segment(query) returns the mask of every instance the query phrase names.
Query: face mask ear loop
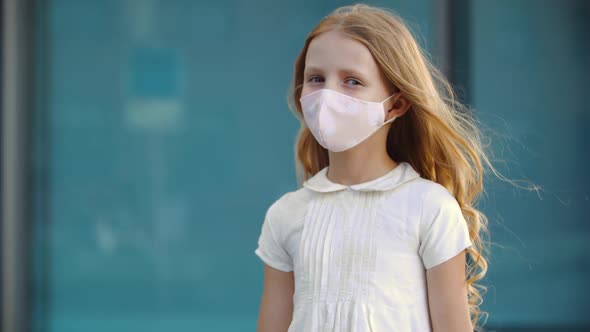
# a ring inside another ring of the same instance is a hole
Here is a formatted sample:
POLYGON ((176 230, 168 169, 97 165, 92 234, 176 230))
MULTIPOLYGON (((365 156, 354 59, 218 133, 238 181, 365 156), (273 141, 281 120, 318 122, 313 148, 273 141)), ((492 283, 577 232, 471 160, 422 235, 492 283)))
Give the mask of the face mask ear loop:
MULTIPOLYGON (((394 96, 401 92, 401 91, 398 90, 398 91, 393 94, 387 98, 382 102, 382 104, 386 102, 394 96)), ((390 122, 392 122, 398 117, 392 117, 392 118, 384 122, 383 125, 384 125, 390 122)))
MULTIPOLYGON (((393 94, 387 98, 382 102, 381 103, 382 105, 394 96, 401 92, 401 91, 398 90, 398 91, 393 94)), ((388 110, 386 111, 388 112, 390 110, 392 110, 390 109, 388 110)), ((392 107, 393 109, 393 104, 392 107)))
POLYGON ((386 102, 394 96, 401 92, 402 91, 398 91, 396 92, 390 96, 386 98, 386 99, 381 102, 381 104, 385 103, 386 102))
POLYGON ((392 122, 398 117, 392 117, 392 118, 384 122, 383 125, 387 124, 388 123, 392 122))

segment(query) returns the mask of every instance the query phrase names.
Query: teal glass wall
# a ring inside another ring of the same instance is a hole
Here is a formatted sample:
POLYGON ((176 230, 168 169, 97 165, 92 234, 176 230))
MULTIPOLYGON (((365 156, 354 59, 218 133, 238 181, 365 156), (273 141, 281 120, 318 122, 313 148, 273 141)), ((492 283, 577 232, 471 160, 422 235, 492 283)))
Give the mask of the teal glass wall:
POLYGON ((482 204, 490 220, 490 228, 494 242, 490 264, 485 309, 490 312, 490 325, 503 326, 590 326, 590 319, 585 310, 590 287, 587 282, 590 270, 589 177, 587 170, 590 148, 590 112, 587 89, 590 83, 590 1, 485 1, 471 1, 471 101, 480 119, 494 131, 494 151, 497 167, 510 179, 524 179, 542 187, 538 193, 522 190, 497 179, 489 178, 486 200, 482 204))
MULTIPOLYGON (((263 265, 254 252, 266 208, 283 193, 296 188, 292 148, 299 124, 287 108, 286 97, 294 60, 308 32, 323 16, 346 1, 232 1, 210 2, 179 0, 54 0, 37 2, 36 74, 38 89, 34 121, 34 287, 33 318, 35 331, 255 331, 262 287, 263 265)), ((391 3, 425 32, 430 28, 430 2, 404 3, 391 3)))

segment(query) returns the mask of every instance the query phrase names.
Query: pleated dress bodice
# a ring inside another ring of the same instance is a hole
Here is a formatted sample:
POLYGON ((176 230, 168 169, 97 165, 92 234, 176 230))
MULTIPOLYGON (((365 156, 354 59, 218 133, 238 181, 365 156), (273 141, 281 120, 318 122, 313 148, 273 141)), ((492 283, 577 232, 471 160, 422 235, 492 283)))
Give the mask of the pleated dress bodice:
POLYGON ((285 194, 271 206, 267 212, 256 254, 267 264, 282 271, 294 273, 295 288, 293 299, 294 311, 288 332, 336 331, 431 331, 426 282, 426 270, 451 258, 471 245, 466 224, 456 200, 443 186, 420 177, 409 163, 402 162, 390 172, 374 180, 351 186, 334 183, 327 178, 325 168, 307 181, 299 190, 285 194))

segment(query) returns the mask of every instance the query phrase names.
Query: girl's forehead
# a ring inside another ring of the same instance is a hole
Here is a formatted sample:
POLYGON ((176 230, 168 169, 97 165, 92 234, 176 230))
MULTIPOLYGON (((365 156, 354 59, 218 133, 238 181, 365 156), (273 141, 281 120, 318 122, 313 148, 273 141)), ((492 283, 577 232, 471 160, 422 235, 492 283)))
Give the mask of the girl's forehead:
POLYGON ((308 68, 327 70, 339 70, 345 68, 367 73, 367 74, 374 73, 377 69, 377 65, 371 53, 367 47, 359 41, 352 38, 338 31, 328 31, 321 34, 312 39, 309 45, 306 56, 306 69, 308 68))

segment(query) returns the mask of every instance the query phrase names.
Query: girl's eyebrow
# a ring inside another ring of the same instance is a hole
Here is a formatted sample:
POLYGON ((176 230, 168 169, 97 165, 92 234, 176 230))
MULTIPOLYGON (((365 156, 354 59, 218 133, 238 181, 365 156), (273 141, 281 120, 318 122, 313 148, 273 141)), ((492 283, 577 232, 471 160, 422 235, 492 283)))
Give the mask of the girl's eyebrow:
MULTIPOLYGON (((359 77, 364 79, 365 75, 357 70, 353 69, 349 69, 343 68, 344 69, 339 69, 338 72, 340 74, 349 75, 359 77)), ((318 67, 312 66, 306 66, 304 70, 304 74, 306 74, 312 72, 317 73, 321 73, 322 69, 318 67)))
POLYGON ((321 72, 322 70, 320 68, 312 66, 305 66, 304 73, 313 72, 321 72))
POLYGON ((339 70, 339 73, 342 74, 353 76, 364 79, 365 77, 365 75, 358 71, 353 69, 343 69, 339 70))

